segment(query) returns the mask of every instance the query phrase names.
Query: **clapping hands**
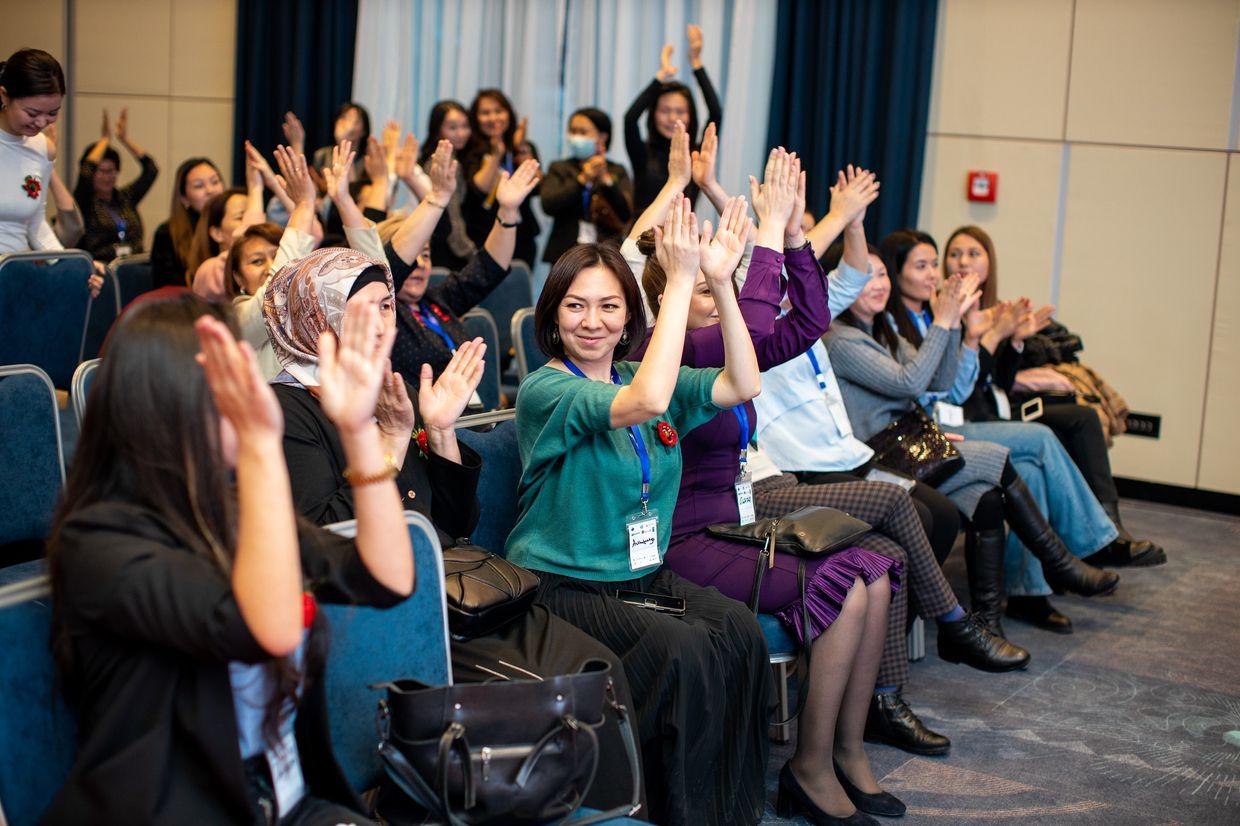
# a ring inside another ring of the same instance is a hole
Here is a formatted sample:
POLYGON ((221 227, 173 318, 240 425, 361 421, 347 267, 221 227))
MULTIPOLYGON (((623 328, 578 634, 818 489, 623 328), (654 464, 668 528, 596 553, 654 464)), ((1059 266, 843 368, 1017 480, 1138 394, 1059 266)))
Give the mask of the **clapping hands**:
POLYGON ((276 181, 294 203, 313 203, 317 194, 317 189, 310 175, 309 166, 303 154, 279 144, 275 151, 275 155, 280 174, 276 176, 276 181))
POLYGON ((666 272, 668 289, 676 284, 690 289, 696 280, 700 257, 700 237, 697 219, 687 198, 679 196, 672 203, 665 224, 654 228, 656 244, 656 259, 666 272))
POLYGON ((339 338, 329 330, 322 333, 319 339, 319 401, 323 411, 342 433, 357 433, 368 425, 375 416, 380 393, 386 380, 392 381, 388 360, 396 332, 395 325, 389 326, 378 336, 379 308, 371 302, 355 301, 347 303, 339 338))
POLYGON ((690 140, 684 123, 678 120, 675 124, 670 144, 668 168, 669 180, 675 183, 683 190, 690 183, 692 175, 692 160, 690 152, 690 140))
POLYGON ((530 159, 523 162, 511 176, 505 171, 501 172, 500 180, 496 190, 496 202, 501 210, 517 210, 538 184, 540 163, 536 160, 530 159))
POLYGON ((718 228, 712 237, 710 222, 703 223, 699 246, 699 257, 700 267, 712 289, 732 289, 732 276, 744 252, 747 237, 753 225, 748 215, 748 206, 745 198, 738 196, 728 200, 720 217, 718 228))
POLYGON ((349 188, 351 172, 356 153, 352 148, 352 142, 346 139, 332 148, 331 165, 323 168, 322 172, 328 197, 335 201, 350 197, 349 188))
POLYGON ((836 214, 845 226, 852 224, 859 225, 864 221, 867 207, 878 197, 880 184, 873 172, 849 164, 846 169, 839 171, 836 185, 830 188, 830 212, 836 214))
POLYGON ((469 404, 481 380, 485 368, 484 359, 487 344, 480 337, 462 344, 454 353, 449 363, 437 380, 433 380, 433 371, 429 364, 422 365, 418 398, 418 409, 428 431, 451 431, 457 420, 469 404))

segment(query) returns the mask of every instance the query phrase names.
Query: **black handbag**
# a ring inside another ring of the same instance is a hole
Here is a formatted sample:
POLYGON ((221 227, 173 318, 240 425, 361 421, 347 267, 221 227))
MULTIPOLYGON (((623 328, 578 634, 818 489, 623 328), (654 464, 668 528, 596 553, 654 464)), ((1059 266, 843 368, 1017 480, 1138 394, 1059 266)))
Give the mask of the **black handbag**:
POLYGON ((497 681, 430 688, 414 680, 400 680, 372 687, 387 689, 378 709, 379 751, 387 777, 380 785, 377 810, 384 823, 423 823, 426 815, 455 826, 495 823, 544 822, 554 818, 568 819, 577 811, 593 783, 599 760, 597 729, 603 725, 607 710, 616 715, 634 784, 630 804, 573 821, 581 826, 633 814, 641 807, 640 767, 627 709, 617 701, 608 663, 591 659, 577 673, 540 680, 497 681))
POLYGON ((526 612, 533 601, 540 581, 535 574, 477 546, 460 545, 444 549, 445 590, 450 631, 457 639, 470 639, 491 633, 526 612))
POLYGON ((874 462, 899 471, 929 486, 934 486, 944 481, 964 466, 964 458, 935 422, 919 406, 915 406, 866 442, 875 452, 874 462))

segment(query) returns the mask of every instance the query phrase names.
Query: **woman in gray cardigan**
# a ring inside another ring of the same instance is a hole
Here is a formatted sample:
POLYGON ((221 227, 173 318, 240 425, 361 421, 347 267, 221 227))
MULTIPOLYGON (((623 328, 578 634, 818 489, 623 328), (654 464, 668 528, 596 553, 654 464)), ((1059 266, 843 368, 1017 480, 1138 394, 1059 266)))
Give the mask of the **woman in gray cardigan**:
MULTIPOLYGON (((975 278, 950 278, 933 302, 934 320, 920 348, 915 348, 897 334, 884 310, 892 288, 885 267, 876 267, 872 278, 853 305, 841 315, 825 336, 832 367, 838 376, 841 393, 856 435, 867 440, 916 405, 918 397, 928 390, 949 390, 955 378, 961 338, 961 319, 981 296, 975 278)), ((1047 522, 1025 484, 1010 464, 1006 447, 980 440, 956 441, 966 465, 936 487, 953 500, 977 531, 1003 530, 1005 521, 1040 561, 1047 579, 1055 587, 1087 596, 1112 592, 1118 584, 1118 575, 1089 566, 1074 556, 1047 522)), ((970 553, 971 544, 966 547, 971 596, 993 630, 999 631, 1003 588, 1003 563, 994 564, 995 556, 970 553)))

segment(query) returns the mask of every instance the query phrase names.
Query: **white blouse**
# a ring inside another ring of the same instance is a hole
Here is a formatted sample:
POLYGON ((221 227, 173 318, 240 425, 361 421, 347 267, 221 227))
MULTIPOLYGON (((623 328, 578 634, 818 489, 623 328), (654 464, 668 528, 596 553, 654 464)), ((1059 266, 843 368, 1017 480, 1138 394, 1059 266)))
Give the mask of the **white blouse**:
POLYGON ((46 221, 47 188, 50 184, 52 164, 48 157, 47 139, 41 134, 31 137, 18 137, 0 129, 0 254, 28 250, 59 250, 63 247, 46 221))

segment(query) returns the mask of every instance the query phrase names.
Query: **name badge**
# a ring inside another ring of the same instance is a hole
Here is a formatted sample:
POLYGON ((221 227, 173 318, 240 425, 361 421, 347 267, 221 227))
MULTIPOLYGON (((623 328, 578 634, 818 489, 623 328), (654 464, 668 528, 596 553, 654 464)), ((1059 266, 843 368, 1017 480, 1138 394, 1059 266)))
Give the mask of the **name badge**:
POLYGON ((1010 401, 1006 393, 1001 388, 992 385, 991 389, 996 405, 998 417, 1003 420, 1011 420, 1012 414, 1010 401))
POLYGON ((577 243, 596 243, 598 238, 598 233, 597 226, 590 222, 582 220, 578 222, 577 243))
POLYGON ((934 407, 934 419, 941 426, 963 426, 965 422, 962 407, 942 401, 937 401, 934 407))
POLYGON ((127 256, 132 254, 132 245, 121 243, 116 243, 114 247, 116 257, 120 257, 127 256))
POLYGON ((269 746, 264 750, 272 776, 278 811, 278 817, 282 818, 288 814, 306 794, 306 786, 300 765, 298 750, 294 732, 288 731, 274 749, 269 746))
POLYGON ((632 514, 627 519, 628 545, 631 571, 637 571, 660 564, 658 536, 658 514, 656 509, 632 514))
POLYGON ((744 525, 753 524, 756 520, 755 508, 753 496, 753 486, 751 475, 747 472, 743 472, 737 476, 734 486, 739 514, 739 524, 744 525))

